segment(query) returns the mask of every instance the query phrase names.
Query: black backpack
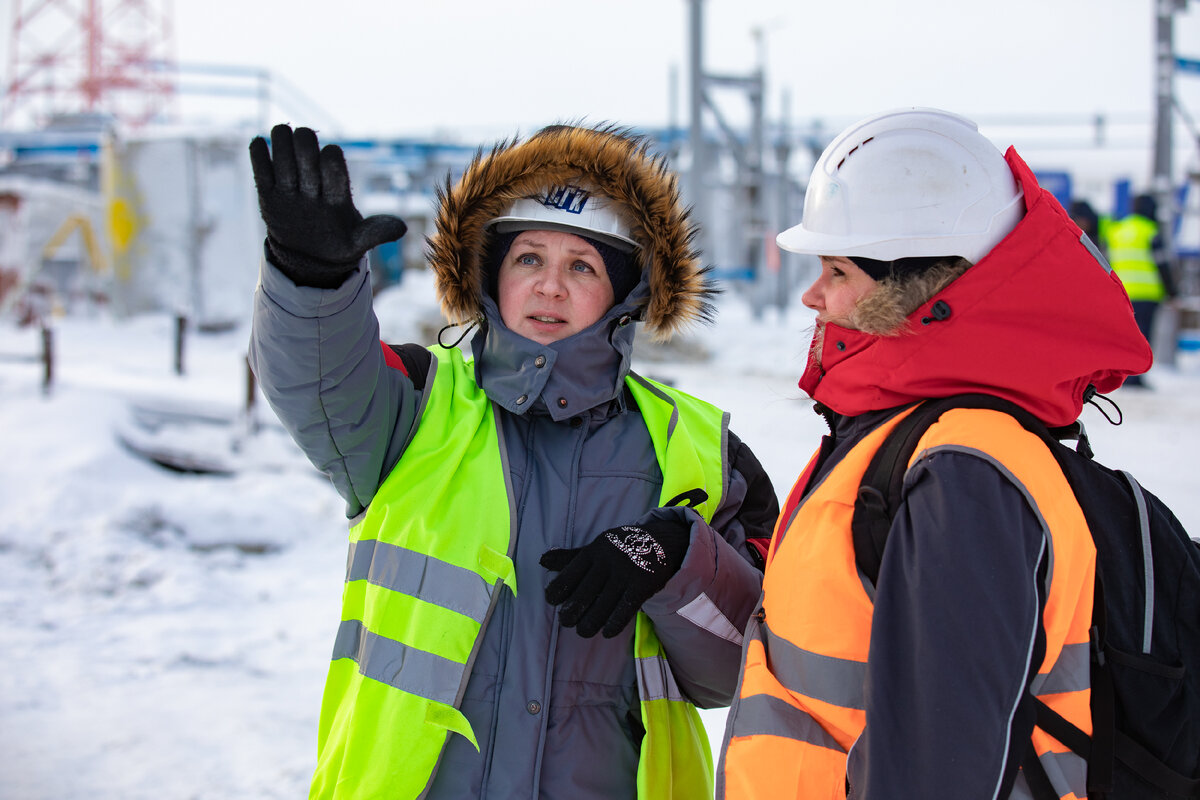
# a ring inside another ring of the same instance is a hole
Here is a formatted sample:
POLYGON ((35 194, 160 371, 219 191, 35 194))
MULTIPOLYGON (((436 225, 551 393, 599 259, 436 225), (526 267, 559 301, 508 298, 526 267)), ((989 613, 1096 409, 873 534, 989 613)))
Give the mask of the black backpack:
MULTIPOLYGON (((1035 698, 1038 726, 1088 761, 1088 797, 1133 798, 1200 798, 1200 544, 1192 540, 1168 507, 1126 473, 1096 463, 1080 423, 1052 430, 1023 408, 995 396, 968 394, 925 401, 895 427, 868 466, 856 501, 852 529, 857 566, 873 584, 877 580, 888 532, 899 504, 907 465, 921 435, 948 409, 983 408, 1007 412, 1044 441, 1060 465, 1084 513, 1097 550, 1096 596, 1093 613, 1091 672, 1092 738, 1035 698), (1061 439, 1077 439, 1077 449, 1062 444, 1061 439)), ((1021 764, 1034 798, 1058 798, 1036 757, 1028 758, 1021 764)))

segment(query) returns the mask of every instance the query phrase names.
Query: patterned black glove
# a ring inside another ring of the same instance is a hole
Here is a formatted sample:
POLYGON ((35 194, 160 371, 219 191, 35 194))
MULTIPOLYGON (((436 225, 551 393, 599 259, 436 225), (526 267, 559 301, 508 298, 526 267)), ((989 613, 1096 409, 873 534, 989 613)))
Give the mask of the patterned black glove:
POLYGON ((689 525, 677 516, 666 519, 654 518, 636 525, 619 526, 605 531, 583 548, 548 550, 540 559, 541 566, 560 573, 547 585, 546 600, 553 605, 561 605, 560 618, 562 625, 575 628, 580 636, 587 638, 602 630, 606 638, 614 637, 629 624, 645 601, 657 593, 681 567, 690 539, 689 525))
POLYGON ((352 203, 349 178, 343 152, 337 145, 328 145, 321 149, 315 134, 310 128, 300 127, 293 132, 287 124, 272 128, 270 151, 264 137, 255 137, 250 144, 250 158, 262 216, 267 228, 267 245, 272 261, 297 284, 322 288, 336 288, 353 272, 363 255, 373 247, 401 238, 406 232, 406 224, 396 216, 378 215, 364 219, 352 203))

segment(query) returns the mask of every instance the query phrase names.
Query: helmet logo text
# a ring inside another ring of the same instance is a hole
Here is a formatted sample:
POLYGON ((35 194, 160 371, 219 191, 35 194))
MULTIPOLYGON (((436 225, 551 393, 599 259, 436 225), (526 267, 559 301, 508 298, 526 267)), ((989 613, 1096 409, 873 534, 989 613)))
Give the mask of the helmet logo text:
POLYGON ((591 195, 590 191, 571 186, 551 187, 542 203, 547 206, 555 208, 573 214, 581 214, 584 210, 585 206, 591 195))

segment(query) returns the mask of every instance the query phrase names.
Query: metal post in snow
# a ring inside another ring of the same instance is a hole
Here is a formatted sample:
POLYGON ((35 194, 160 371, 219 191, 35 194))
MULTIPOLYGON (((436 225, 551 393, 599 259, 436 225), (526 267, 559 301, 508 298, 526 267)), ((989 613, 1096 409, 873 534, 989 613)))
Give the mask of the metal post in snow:
POLYGON ((257 397, 256 378, 250 365, 248 356, 246 362, 246 390, 245 403, 246 433, 253 434, 257 432, 258 428, 256 416, 256 401, 257 397))
POLYGON ((53 363, 54 359, 53 350, 53 329, 43 321, 41 325, 42 355, 43 366, 44 368, 42 390, 44 395, 48 395, 51 392, 53 380, 53 363))
POLYGON ((175 318, 174 353, 174 370, 177 375, 184 375, 184 342, 187 325, 187 317, 182 314, 177 314, 175 318))

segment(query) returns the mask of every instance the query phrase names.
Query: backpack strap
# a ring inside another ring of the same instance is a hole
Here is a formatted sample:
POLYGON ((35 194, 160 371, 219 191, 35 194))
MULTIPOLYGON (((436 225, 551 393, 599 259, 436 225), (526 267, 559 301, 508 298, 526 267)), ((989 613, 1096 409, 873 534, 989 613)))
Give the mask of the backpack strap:
POLYGON ((1156 786, 1182 798, 1200 798, 1200 779, 1194 779, 1170 769, 1159 759, 1130 737, 1120 731, 1115 731, 1115 747, 1118 758, 1135 773, 1156 786))
POLYGON ((1015 403, 992 395, 978 394, 963 394, 923 401, 905 418, 898 423, 875 454, 867 468, 859 488, 851 526, 857 566, 873 585, 877 581, 886 541, 893 519, 901 504, 904 479, 908 463, 925 431, 948 410, 960 408, 990 409, 1010 414, 1025 427, 1049 442, 1058 443, 1040 421, 1015 403))
POLYGON ((917 442, 929 426, 939 417, 941 412, 924 403, 897 424, 874 455, 859 486, 852 519, 851 531, 857 567, 873 585, 877 582, 887 538, 890 531, 891 523, 898 509, 905 470, 917 442))

